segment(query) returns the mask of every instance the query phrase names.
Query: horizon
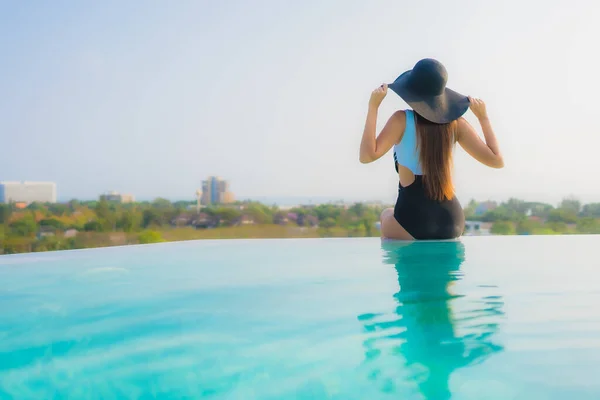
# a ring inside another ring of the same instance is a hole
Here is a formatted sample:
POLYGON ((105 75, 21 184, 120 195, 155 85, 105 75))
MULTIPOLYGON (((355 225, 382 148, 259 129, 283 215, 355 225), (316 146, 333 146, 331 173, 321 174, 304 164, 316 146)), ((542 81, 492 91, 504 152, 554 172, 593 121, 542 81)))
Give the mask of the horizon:
MULTIPOLYGON (((251 196, 239 196, 234 193, 234 202, 252 201, 262 203, 266 205, 273 205, 284 206, 341 203, 347 204, 358 203, 374 203, 393 204, 395 201, 395 197, 387 200, 382 198, 325 196, 321 195, 311 196, 307 195, 299 196, 274 195, 270 196, 263 195, 251 196)), ((490 201, 500 204, 506 202, 511 199, 515 199, 530 203, 543 203, 558 207, 561 201, 567 199, 575 199, 584 204, 600 203, 600 201, 589 197, 576 195, 571 193, 555 197, 554 201, 545 201, 533 196, 511 196, 479 198, 472 197, 461 201, 461 205, 465 208, 470 201, 475 201, 479 203, 490 201)), ((165 199, 171 202, 186 201, 195 202, 197 198, 195 192, 192 197, 175 197, 162 195, 146 197, 139 197, 132 193, 125 193, 112 190, 108 190, 100 193, 95 197, 90 198, 57 196, 56 202, 64 204, 72 200, 88 202, 93 201, 98 201, 102 195, 113 193, 132 195, 136 202, 151 202, 157 199, 165 199)), ((0 181, 0 184, 29 183, 37 183, 54 184, 56 187, 56 182, 48 181, 0 181)))
MULTIPOLYGON (((510 0, 499 4, 464 1, 432 5, 383 1, 376 4, 307 1, 297 5, 265 0, 250 4, 235 0, 217 4, 187 0, 167 5, 109 0, 100 4, 46 4, 6 3, 0 6, 0 50, 6 56, 0 68, 0 126, 5 152, 0 159, 1 181, 55 181, 59 199, 94 198, 110 189, 142 198, 190 199, 205 177, 218 174, 230 182, 236 198, 324 198, 377 200, 393 204, 397 193, 397 180, 390 153, 370 166, 358 163, 358 150, 370 92, 382 82, 388 82, 426 56, 442 60, 449 73, 448 87, 485 100, 507 167, 497 171, 481 166, 457 147, 454 167, 457 196, 464 207, 471 199, 503 201, 512 198, 556 204, 566 197, 575 196, 585 203, 600 202, 600 188, 591 186, 600 163, 594 152, 600 145, 600 123, 597 119, 595 92, 600 89, 594 70, 600 57, 593 38, 600 36, 600 3, 580 2, 577 7, 555 0, 539 5, 510 0), (431 14, 430 27, 423 31, 419 16, 431 14)), ((390 91, 379 112, 378 130, 394 111, 408 106, 390 91)), ((464 116, 481 132, 470 111, 464 116)))
MULTIPOLYGON (((345 204, 362 203, 379 203, 389 205, 393 205, 393 201, 388 201, 377 199, 348 199, 324 196, 250 196, 244 197, 235 198, 235 202, 240 202, 249 201, 261 203, 268 206, 275 205, 280 207, 295 206, 301 206, 327 204, 341 203, 345 204)), ((555 202, 548 202, 533 198, 524 198, 516 196, 508 197, 500 200, 491 198, 471 198, 461 203, 462 207, 467 207, 468 203, 472 200, 478 203, 484 203, 490 201, 499 204, 504 203, 511 199, 515 199, 529 203, 542 203, 551 205, 556 208, 559 206, 562 200, 573 199, 580 201, 581 205, 600 203, 596 201, 586 201, 580 197, 571 195, 565 195, 555 202)), ((157 199, 164 199, 173 203, 181 201, 195 203, 196 198, 183 198, 173 197, 157 196, 149 198, 135 198, 134 203, 148 202, 152 202, 157 199)), ((64 204, 74 200, 86 202, 99 201, 99 197, 90 199, 80 198, 58 198, 56 202, 64 204)), ((228 205, 224 203, 220 205, 228 205)))
MULTIPOLYGON (((376 203, 393 204, 395 201, 395 197, 387 200, 383 198, 325 196, 321 195, 312 196, 308 195, 270 195, 238 196, 234 191, 235 202, 242 201, 254 201, 269 205, 273 204, 282 206, 319 204, 323 204, 339 202, 346 203, 376 203)), ((545 201, 530 195, 530 196, 509 195, 483 198, 477 198, 473 197, 466 199, 461 199, 461 204, 464 208, 469 202, 473 200, 479 203, 489 201, 497 202, 499 204, 507 201, 510 199, 516 199, 528 202, 537 202, 549 204, 557 207, 563 199, 575 199, 584 204, 600 203, 599 199, 593 196, 584 196, 571 193, 567 194, 554 196, 553 201, 545 201)), ((57 203, 66 203, 72 200, 85 201, 98 201, 101 195, 111 193, 129 194, 134 196, 136 202, 151 202, 159 198, 169 200, 170 202, 187 201, 196 202, 196 197, 195 193, 189 197, 179 197, 160 195, 145 197, 139 197, 132 193, 126 193, 117 191, 112 190, 106 190, 91 198, 57 196, 57 203)), ((13 183, 47 183, 56 184, 56 182, 48 181, 0 181, 0 184, 13 183)), ((222 178, 230 184, 228 180, 223 177, 222 178)))

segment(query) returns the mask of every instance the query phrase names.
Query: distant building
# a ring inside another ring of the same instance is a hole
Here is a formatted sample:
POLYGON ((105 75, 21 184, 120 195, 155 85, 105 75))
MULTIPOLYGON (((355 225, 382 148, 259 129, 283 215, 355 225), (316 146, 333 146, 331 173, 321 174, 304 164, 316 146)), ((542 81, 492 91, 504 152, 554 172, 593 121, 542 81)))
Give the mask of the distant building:
POLYGON ((56 184, 53 182, 0 182, 0 203, 21 203, 30 204, 34 202, 47 203, 56 203, 57 197, 56 184))
POLYGON ((191 223, 196 229, 202 229, 209 228, 213 227, 217 225, 217 221, 208 215, 204 213, 199 213, 194 219, 191 223))
POLYGON ((110 202, 121 202, 121 195, 118 193, 113 191, 108 193, 107 193, 100 196, 100 200, 102 201, 102 200, 110 202))
POLYGON ((219 180, 216 184, 216 194, 214 191, 212 194, 212 202, 215 203, 225 203, 225 196, 228 192, 229 185, 227 181, 221 180, 219 180))
POLYGON ((177 226, 192 226, 198 228, 205 228, 216 224, 207 213, 198 213, 186 212, 188 213, 183 213, 174 218, 171 222, 172 225, 177 226))
POLYGON ((226 191, 222 196, 222 203, 227 204, 233 203, 235 200, 233 193, 226 191))
POLYGON ((121 203, 134 203, 135 201, 135 196, 131 194, 122 194, 121 197, 121 203))
POLYGON ((190 213, 184 213, 175 217, 171 222, 172 225, 177 226, 186 226, 191 224, 193 220, 196 216, 196 214, 190 213))
POLYGON ((466 221, 464 235, 468 236, 491 235, 491 228, 492 224, 487 222, 473 221, 466 221))
POLYGON ((113 191, 109 192, 100 196, 100 200, 104 200, 109 202, 124 203, 133 203, 135 200, 134 196, 130 194, 121 194, 117 192, 113 191))
POLYGON ((56 236, 55 235, 56 228, 55 228, 51 226, 41 226, 39 230, 37 236, 39 238, 56 236))
POLYGON ((201 197, 201 202, 203 205, 216 204, 226 204, 234 202, 234 196, 229 190, 229 186, 228 182, 218 177, 212 176, 202 182, 201 197))
POLYGON ((78 232, 78 230, 76 229, 68 229, 64 231, 64 238, 72 238, 77 236, 78 232))
POLYGON ((240 225, 250 225, 255 224, 255 218, 249 215, 245 214, 241 216, 239 222, 240 225))

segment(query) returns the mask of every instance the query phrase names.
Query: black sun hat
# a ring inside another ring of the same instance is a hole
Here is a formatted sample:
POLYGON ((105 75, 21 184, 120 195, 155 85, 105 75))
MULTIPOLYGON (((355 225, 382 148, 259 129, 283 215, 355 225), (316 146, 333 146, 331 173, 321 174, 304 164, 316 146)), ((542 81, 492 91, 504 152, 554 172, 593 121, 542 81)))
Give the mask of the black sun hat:
POLYGON ((440 124, 448 123, 461 117, 468 109, 470 104, 469 98, 446 87, 448 75, 445 67, 437 60, 428 58, 418 61, 412 69, 403 73, 392 83, 387 86, 397 94, 417 113, 429 121, 440 124))

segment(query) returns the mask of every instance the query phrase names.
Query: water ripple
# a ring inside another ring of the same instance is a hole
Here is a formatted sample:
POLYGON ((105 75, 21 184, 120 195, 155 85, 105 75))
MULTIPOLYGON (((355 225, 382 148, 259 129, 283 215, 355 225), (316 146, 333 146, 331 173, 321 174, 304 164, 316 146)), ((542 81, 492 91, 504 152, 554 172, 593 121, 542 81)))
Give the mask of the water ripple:
POLYGON ((450 397, 450 375, 458 369, 479 363, 488 357, 503 350, 503 346, 497 343, 496 335, 503 315, 503 298, 495 284, 478 284, 479 293, 456 293, 452 291, 453 284, 464 277, 460 267, 464 260, 464 247, 462 243, 458 242, 418 243, 411 244, 383 242, 384 262, 394 265, 400 290, 392 295, 398 304, 393 313, 372 312, 359 315, 357 319, 361 322, 365 335, 363 340, 364 362, 368 367, 367 377, 379 383, 382 392, 394 393, 402 380, 404 390, 409 386, 426 398, 439 399, 450 397))

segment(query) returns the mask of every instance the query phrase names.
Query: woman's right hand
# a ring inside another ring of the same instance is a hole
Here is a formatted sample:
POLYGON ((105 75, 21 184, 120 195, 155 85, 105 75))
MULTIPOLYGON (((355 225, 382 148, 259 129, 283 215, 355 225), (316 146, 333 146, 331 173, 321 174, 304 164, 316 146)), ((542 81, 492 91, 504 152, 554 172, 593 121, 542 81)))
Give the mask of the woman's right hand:
POLYGON ((479 120, 486 119, 487 119, 487 113, 486 106, 483 100, 477 98, 473 98, 469 96, 470 105, 470 109, 479 120))
POLYGON ((377 109, 381 104, 384 98, 386 97, 387 93, 388 85, 386 84, 382 84, 382 85, 373 91, 370 98, 369 103, 370 108, 377 109))

